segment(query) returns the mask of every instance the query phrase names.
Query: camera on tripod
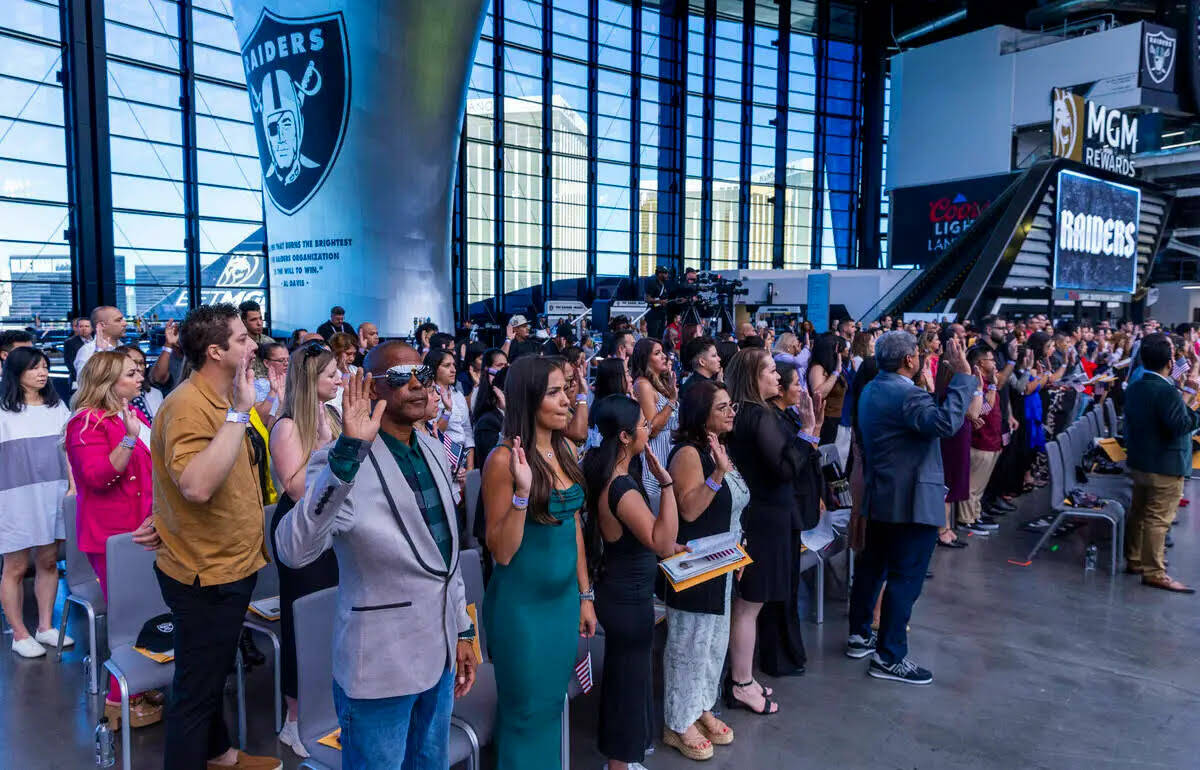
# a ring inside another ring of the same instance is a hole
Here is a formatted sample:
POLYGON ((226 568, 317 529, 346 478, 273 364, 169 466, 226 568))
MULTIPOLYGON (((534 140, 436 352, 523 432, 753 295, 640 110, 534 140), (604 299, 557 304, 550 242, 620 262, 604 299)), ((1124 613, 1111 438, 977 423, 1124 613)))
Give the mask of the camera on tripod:
POLYGON ((724 278, 718 273, 710 271, 698 272, 696 285, 699 292, 709 292, 714 294, 718 297, 725 297, 729 298, 748 295, 748 289, 743 287, 743 281, 739 279, 733 280, 724 278))

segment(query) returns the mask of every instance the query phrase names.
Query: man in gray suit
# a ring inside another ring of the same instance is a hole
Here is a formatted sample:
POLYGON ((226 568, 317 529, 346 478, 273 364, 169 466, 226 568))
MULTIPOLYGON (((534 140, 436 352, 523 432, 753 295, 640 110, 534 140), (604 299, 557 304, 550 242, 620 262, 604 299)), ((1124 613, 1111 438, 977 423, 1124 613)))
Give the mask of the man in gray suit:
POLYGON ((862 391, 858 408, 864 466, 865 491, 861 515, 866 521, 866 546, 857 561, 850 606, 847 656, 858 659, 874 653, 868 672, 873 677, 917 684, 932 683, 932 674, 907 659, 907 626, 913 605, 920 594, 940 526, 945 523, 945 488, 939 439, 954 435, 961 427, 971 398, 980 397, 979 380, 971 374, 960 342, 950 339, 944 357, 954 371, 944 403, 939 407, 930 393, 914 384, 912 378, 921 369, 916 338, 903 330, 883 334, 876 343, 876 357, 881 371, 862 391), (878 636, 870 630, 874 604, 886 579, 878 636))
POLYGON ((414 349, 398 341, 372 348, 363 365, 370 374, 356 373, 343 392, 343 434, 332 447, 315 452, 308 467, 305 495, 281 521, 276 532, 279 559, 296 569, 310 563, 331 546, 336 553, 340 574, 333 646, 334 699, 340 725, 344 765, 348 770, 385 770, 400 766, 422 770, 444 770, 448 765, 449 726, 454 697, 467 694, 475 680, 474 631, 466 608, 449 468, 443 445, 413 428, 426 414, 433 374, 414 349))

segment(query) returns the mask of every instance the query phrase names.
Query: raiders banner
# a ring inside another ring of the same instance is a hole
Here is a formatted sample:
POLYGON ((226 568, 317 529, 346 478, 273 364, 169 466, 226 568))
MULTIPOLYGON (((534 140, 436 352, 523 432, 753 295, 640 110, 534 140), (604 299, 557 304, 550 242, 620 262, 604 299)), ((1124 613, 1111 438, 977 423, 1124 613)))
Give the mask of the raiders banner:
POLYGON ((349 308, 352 321, 375 321, 385 337, 410 334, 414 318, 430 318, 444 328, 451 325, 450 218, 457 151, 468 76, 487 3, 480 0, 234 0, 234 13, 262 170, 271 301, 271 323, 276 329, 313 328, 334 304, 349 308))
POLYGON ((1142 46, 1142 53, 1139 74, 1139 87, 1169 92, 1175 92, 1176 66, 1176 54, 1178 35, 1176 29, 1149 23, 1143 23, 1142 46))
POLYGON ((1054 288, 1129 293, 1135 289, 1137 265, 1137 243, 1140 215, 1140 189, 1110 182, 1063 169, 1058 175, 1056 204, 1054 288))

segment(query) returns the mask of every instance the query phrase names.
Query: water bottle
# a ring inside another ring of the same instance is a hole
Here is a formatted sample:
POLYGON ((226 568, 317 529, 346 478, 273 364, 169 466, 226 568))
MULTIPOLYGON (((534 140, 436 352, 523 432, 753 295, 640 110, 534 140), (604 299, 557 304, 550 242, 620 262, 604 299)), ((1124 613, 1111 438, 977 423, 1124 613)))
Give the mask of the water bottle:
POLYGON ((1096 570, 1097 564, 1098 547, 1093 542, 1087 546, 1085 554, 1085 571, 1090 570, 1096 570))
POLYGON ((108 719, 105 715, 100 721, 95 731, 95 754, 97 767, 112 767, 115 763, 115 737, 113 732, 110 728, 108 719))

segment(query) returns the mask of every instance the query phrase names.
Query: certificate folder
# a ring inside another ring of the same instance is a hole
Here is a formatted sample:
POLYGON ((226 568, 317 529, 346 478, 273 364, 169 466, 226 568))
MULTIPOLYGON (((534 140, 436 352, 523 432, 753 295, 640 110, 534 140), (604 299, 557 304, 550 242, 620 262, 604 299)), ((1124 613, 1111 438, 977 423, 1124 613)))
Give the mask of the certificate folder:
POLYGON ((718 535, 689 542, 690 552, 681 553, 662 561, 659 565, 673 589, 677 591, 682 591, 746 566, 753 561, 741 545, 728 535, 718 535))

